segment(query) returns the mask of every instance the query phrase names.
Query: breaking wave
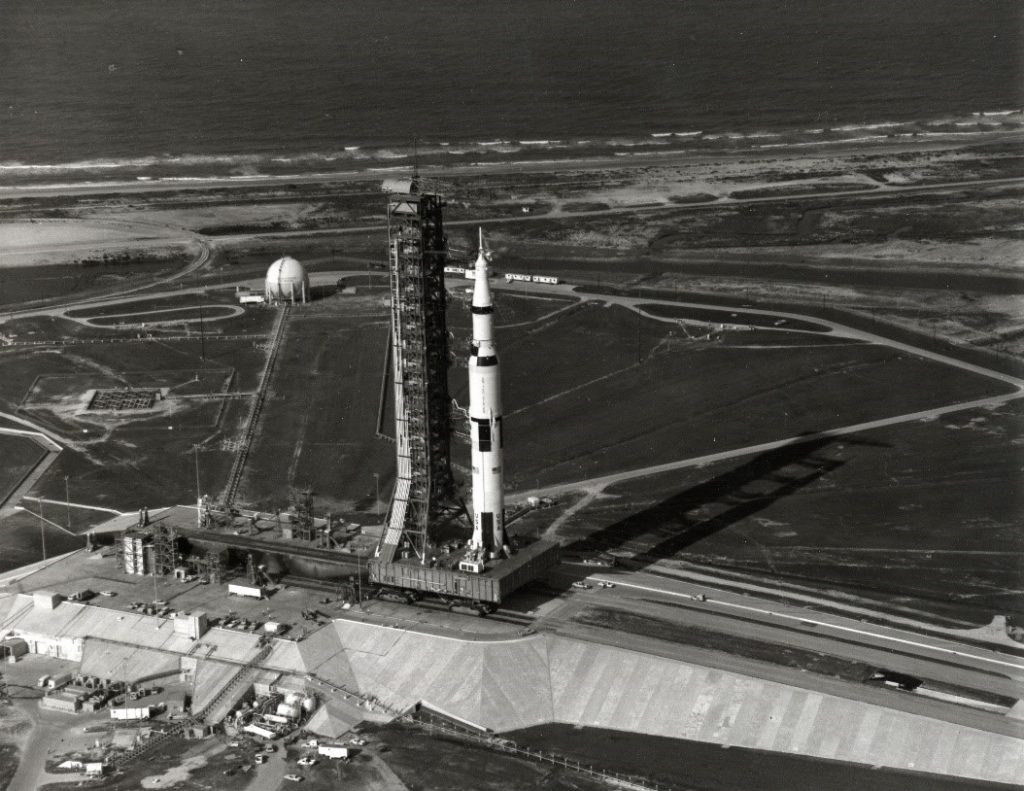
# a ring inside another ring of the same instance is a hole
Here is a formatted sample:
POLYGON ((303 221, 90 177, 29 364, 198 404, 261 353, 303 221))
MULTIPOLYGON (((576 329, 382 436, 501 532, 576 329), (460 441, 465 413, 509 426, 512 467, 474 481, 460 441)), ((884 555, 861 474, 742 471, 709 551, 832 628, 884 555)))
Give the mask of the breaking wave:
POLYGON ((892 121, 797 129, 653 131, 643 136, 617 136, 605 138, 535 138, 518 140, 497 138, 469 141, 446 140, 420 141, 415 147, 352 142, 327 151, 226 154, 164 154, 120 159, 102 158, 60 163, 0 162, 0 176, 12 183, 42 183, 60 179, 72 182, 93 179, 192 181, 206 178, 245 179, 307 175, 344 171, 399 169, 415 165, 475 164, 496 161, 537 163, 598 157, 659 156, 675 152, 822 146, 830 144, 862 144, 888 140, 899 142, 921 137, 963 137, 1024 128, 1024 110, 992 110, 975 112, 965 116, 919 121, 892 121))

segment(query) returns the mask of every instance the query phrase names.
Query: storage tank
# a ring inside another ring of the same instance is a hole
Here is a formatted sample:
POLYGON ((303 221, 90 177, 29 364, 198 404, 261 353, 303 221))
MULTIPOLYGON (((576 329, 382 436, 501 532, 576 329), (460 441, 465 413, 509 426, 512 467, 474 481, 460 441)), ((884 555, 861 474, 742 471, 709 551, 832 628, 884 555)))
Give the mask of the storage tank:
POLYGON ((271 302, 289 301, 293 304, 297 302, 307 303, 309 291, 309 278, 303 266, 295 259, 289 256, 285 256, 273 262, 267 272, 265 286, 266 299, 271 302))

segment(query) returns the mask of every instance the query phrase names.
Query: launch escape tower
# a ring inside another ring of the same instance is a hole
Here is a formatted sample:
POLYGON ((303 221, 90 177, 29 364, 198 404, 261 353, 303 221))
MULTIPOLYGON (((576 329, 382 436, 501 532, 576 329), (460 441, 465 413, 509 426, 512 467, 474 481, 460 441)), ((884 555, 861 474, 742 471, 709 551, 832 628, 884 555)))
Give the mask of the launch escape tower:
POLYGON ((450 401, 447 382, 449 357, 444 270, 449 255, 442 220, 443 199, 431 192, 422 192, 416 178, 403 182, 386 182, 391 310, 391 345, 396 425, 397 470, 395 490, 377 552, 377 561, 391 564, 398 554, 413 554, 422 563, 426 563, 428 526, 440 513, 453 508, 454 485, 450 465, 450 401))

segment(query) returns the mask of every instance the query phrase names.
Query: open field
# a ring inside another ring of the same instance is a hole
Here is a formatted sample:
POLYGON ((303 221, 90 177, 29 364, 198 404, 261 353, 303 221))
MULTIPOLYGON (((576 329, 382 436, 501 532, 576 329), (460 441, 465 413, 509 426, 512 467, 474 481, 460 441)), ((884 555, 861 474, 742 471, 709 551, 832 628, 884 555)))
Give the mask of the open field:
POLYGON ((0 503, 5 500, 45 455, 45 451, 37 444, 29 439, 15 436, 0 434, 0 503))
POLYGON ((839 597, 865 599, 881 610, 912 612, 974 625, 987 625, 996 614, 1017 615, 1023 612, 1020 557, 1024 547, 1018 521, 1024 505, 1019 466, 1023 410, 1019 402, 996 409, 969 411, 941 418, 768 452, 757 457, 658 476, 613 487, 568 520, 558 532, 562 540, 619 550, 649 562, 683 562, 767 576, 778 581, 826 589, 839 597))
POLYGON ((216 305, 210 306, 197 306, 193 307, 153 310, 142 312, 122 313, 94 319, 90 322, 104 326, 116 326, 120 324, 147 326, 151 324, 165 324, 175 322, 182 322, 199 323, 205 321, 213 323, 239 315, 240 308, 216 305))
MULTIPOLYGON (((382 727, 365 728, 371 737, 388 746, 382 758, 407 788, 425 791, 528 791, 539 788, 557 791, 598 791, 609 786, 590 778, 543 763, 537 763, 441 734, 429 734, 422 729, 398 724, 382 727)), ((340 784, 321 788, 338 788, 340 784)), ((346 779, 347 771, 340 778, 346 779)))
POLYGON ((699 308, 659 304, 642 304, 637 307, 644 312, 654 316, 712 323, 739 324, 755 327, 780 327, 787 330, 796 330, 808 332, 828 332, 826 327, 812 322, 793 319, 778 319, 768 316, 724 309, 699 308))
MULTIPOLYGON (((4 516, 2 523, 3 551, 0 555, 0 571, 6 571, 39 561, 43 558, 42 544, 45 540, 46 554, 48 558, 83 547, 86 543, 84 538, 70 535, 64 531, 47 524, 40 525, 39 517, 32 513, 18 512, 9 516, 4 516)), ((63 508, 55 506, 52 514, 44 510, 44 517, 60 524, 64 518, 63 508)), ((97 522, 109 518, 109 514, 97 514, 97 522)), ((63 479, 59 486, 63 489, 63 479)))
POLYGON ((705 743, 592 728, 551 724, 504 734, 521 745, 553 751, 584 763, 624 773, 637 773, 659 782, 694 791, 733 791, 741 788, 747 791, 861 791, 869 787, 873 791, 1007 791, 1008 785, 926 774, 878 769, 845 763, 736 747, 724 747, 705 743))
POLYGON ((201 294, 192 293, 167 295, 159 297, 140 296, 135 299, 126 299, 113 304, 85 307, 66 311, 64 315, 70 318, 94 318, 134 313, 142 313, 177 308, 190 308, 200 305, 214 307, 239 304, 233 289, 210 289, 201 294))
POLYGON ((323 303, 291 311, 269 385, 267 397, 240 490, 240 500, 265 507, 283 506, 289 503, 289 487, 312 487, 319 501, 331 509, 364 510, 373 506, 375 483, 372 473, 381 473, 382 497, 387 494, 387 480, 393 475, 394 446, 375 437, 378 400, 388 334, 387 314, 378 305, 370 315, 347 315, 347 307, 356 304, 338 296, 332 304, 323 303))
POLYGON ((619 633, 634 634, 725 653, 831 676, 861 684, 870 677, 875 668, 860 662, 792 646, 765 643, 760 640, 731 635, 689 624, 681 624, 666 618, 627 612, 616 608, 588 607, 572 616, 574 622, 613 630, 619 633))
POLYGON ((171 272, 187 264, 188 258, 184 255, 177 259, 167 260, 136 258, 129 262, 85 264, 59 264, 48 266, 33 266, 0 268, 0 306, 21 307, 44 300, 50 301, 63 297, 78 298, 116 288, 132 287, 148 280, 171 272))
POLYGON ((223 341, 207 338, 205 363, 201 358, 199 340, 158 343, 83 344, 44 352, 15 348, 0 351, 0 363, 6 373, 0 385, 0 410, 17 413, 51 429, 68 445, 34 491, 42 496, 64 499, 64 475, 70 478, 83 502, 125 509, 195 499, 194 445, 200 445, 200 478, 205 491, 216 494, 226 478, 232 459, 230 441, 239 434, 249 397, 222 398, 222 394, 242 394, 255 390, 266 352, 249 341, 223 341), (83 409, 85 394, 94 387, 169 388, 168 395, 155 412, 122 414, 94 413, 83 409))
MULTIPOLYGON (((536 325, 499 332, 508 441, 505 454, 513 490, 566 482, 899 414, 1006 391, 1004 387, 976 375, 866 344, 814 344, 814 335, 801 335, 800 347, 744 342, 746 333, 730 333, 717 342, 688 340, 673 324, 640 317, 626 309, 591 303, 569 310, 536 325)), ((463 376, 452 374, 452 395, 461 403, 466 402, 463 376)), ((450 323, 458 339, 465 330, 464 316, 450 323)))

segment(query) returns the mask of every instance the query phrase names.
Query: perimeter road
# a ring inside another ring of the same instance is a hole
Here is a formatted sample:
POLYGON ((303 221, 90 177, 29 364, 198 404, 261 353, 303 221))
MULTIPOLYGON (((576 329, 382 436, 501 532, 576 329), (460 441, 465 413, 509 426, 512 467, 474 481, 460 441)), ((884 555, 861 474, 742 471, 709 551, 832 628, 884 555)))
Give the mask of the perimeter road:
MULTIPOLYGON (((514 500, 523 500, 531 496, 543 497, 584 490, 594 494, 612 485, 632 480, 754 454, 825 438, 836 438, 874 429, 935 418, 953 412, 979 408, 1000 406, 1024 397, 1024 380, 951 357, 846 326, 834 321, 821 319, 812 315, 703 303, 694 303, 614 295, 590 294, 579 288, 568 285, 550 286, 530 283, 541 293, 558 293, 615 304, 641 313, 641 305, 662 305, 726 311, 738 314, 736 325, 742 325, 742 313, 811 322, 829 328, 831 335, 888 347, 898 351, 989 378, 1014 388, 1012 392, 927 409, 767 442, 578 481, 548 486, 515 493, 514 500)), ((673 323, 677 318, 651 317, 673 323)))
MULTIPOLYGON (((798 614, 783 612, 784 605, 777 605, 772 607, 747 605, 721 598, 708 598, 702 604, 733 609, 791 623, 793 627, 808 626, 854 635, 894 646, 910 648, 919 654, 925 652, 967 661, 974 666, 985 666, 1004 674, 1009 670, 1024 680, 1024 660, 1015 660, 984 649, 976 649, 958 644, 954 647, 943 640, 922 635, 903 633, 890 627, 872 628, 864 624, 850 622, 837 616, 827 617, 806 611, 798 614)), ((638 590, 654 594, 693 601, 693 595, 656 586, 624 581, 620 576, 608 577, 592 576, 591 580, 598 583, 605 582, 619 587, 638 590)))

